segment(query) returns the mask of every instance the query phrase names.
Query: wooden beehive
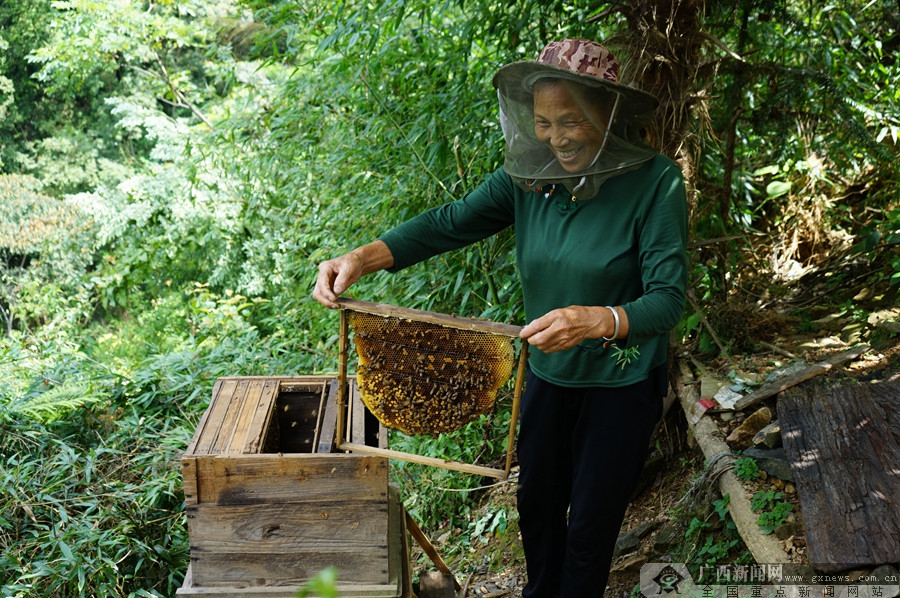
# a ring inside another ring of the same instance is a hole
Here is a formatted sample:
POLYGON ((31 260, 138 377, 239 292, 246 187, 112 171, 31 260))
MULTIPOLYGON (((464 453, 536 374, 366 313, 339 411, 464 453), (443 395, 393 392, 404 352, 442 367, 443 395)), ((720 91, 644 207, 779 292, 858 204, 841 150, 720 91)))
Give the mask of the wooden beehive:
MULTIPOLYGON (((409 595, 407 546, 402 503, 389 488, 387 458, 335 451, 338 383, 334 377, 295 377, 230 377, 217 380, 211 401, 182 460, 186 511, 191 551, 190 566, 179 595, 232 596, 296 596, 298 588, 324 568, 335 566, 341 597, 396 598, 409 595)), ((386 433, 364 409, 355 388, 350 387, 346 411, 347 440, 369 446, 386 446, 386 433)))

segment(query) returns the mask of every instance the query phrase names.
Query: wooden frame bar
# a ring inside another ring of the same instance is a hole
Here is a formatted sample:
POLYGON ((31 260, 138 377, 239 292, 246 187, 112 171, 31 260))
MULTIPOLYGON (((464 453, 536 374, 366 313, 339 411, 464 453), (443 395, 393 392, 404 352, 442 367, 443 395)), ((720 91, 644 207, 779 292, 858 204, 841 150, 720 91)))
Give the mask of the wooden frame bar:
POLYGON ((518 338, 522 327, 514 325, 452 315, 400 307, 386 304, 343 298, 339 298, 338 303, 340 304, 342 313, 346 310, 357 311, 387 317, 393 317, 435 324, 465 330, 478 331, 518 338))
POLYGON ((349 337, 349 325, 345 309, 340 309, 339 348, 338 377, 338 384, 337 403, 338 407, 336 431, 335 436, 335 442, 338 448, 345 442, 350 439, 345 437, 347 425, 347 405, 348 395, 347 370, 347 357, 349 337))

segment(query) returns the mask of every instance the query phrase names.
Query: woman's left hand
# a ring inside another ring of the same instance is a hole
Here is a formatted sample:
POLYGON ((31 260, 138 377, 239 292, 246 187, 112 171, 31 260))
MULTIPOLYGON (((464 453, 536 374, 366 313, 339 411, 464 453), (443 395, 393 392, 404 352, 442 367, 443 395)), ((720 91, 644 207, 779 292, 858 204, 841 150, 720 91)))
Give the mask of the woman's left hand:
MULTIPOLYGON (((547 313, 524 327, 519 336, 545 353, 570 349, 585 339, 611 337, 616 329, 616 320, 609 308, 596 305, 571 305, 547 313)), ((628 334, 628 316, 623 309, 616 307, 619 318, 618 338, 626 338, 628 334)))
POLYGON ((520 337, 543 352, 548 353, 570 349, 586 338, 601 338, 603 331, 611 335, 615 326, 614 319, 609 309, 598 306, 572 306, 564 308, 556 309, 532 321, 521 330, 520 337))

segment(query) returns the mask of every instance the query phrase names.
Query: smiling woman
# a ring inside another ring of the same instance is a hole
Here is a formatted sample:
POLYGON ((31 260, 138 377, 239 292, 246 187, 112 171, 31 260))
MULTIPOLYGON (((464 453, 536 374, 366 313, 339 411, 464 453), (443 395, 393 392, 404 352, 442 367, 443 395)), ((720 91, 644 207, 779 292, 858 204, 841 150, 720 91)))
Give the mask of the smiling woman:
POLYGON ((568 39, 549 43, 535 61, 515 62, 501 68, 492 80, 498 92, 501 122, 506 142, 504 168, 519 186, 532 190, 560 184, 574 197, 585 200, 593 197, 606 179, 635 169, 653 158, 657 153, 646 142, 643 134, 658 103, 655 96, 618 82, 619 62, 604 46, 587 40, 568 39), (575 157, 575 148, 584 148, 584 153, 575 157))
POLYGON ((603 595, 616 537, 665 394, 668 333, 680 319, 685 299, 687 222, 684 187, 679 167, 646 145, 640 135, 643 122, 657 104, 655 97, 617 82, 618 62, 604 46, 587 40, 569 39, 549 43, 536 61, 511 63, 494 76, 506 146, 504 165, 464 198, 428 211, 383 234, 379 239, 321 264, 313 296, 329 308, 361 276, 382 269, 397 271, 435 255, 474 243, 513 226, 527 322, 519 336, 529 344, 529 371, 522 403, 518 451, 520 469, 518 492, 519 522, 529 576, 522 598, 599 598, 603 595), (619 358, 625 351, 630 357, 624 367, 619 358))
POLYGON ((604 147, 610 122, 612 105, 604 93, 588 99, 583 87, 561 79, 540 79, 534 86, 534 124, 536 137, 549 147, 562 167, 569 172, 577 172, 591 166, 599 157, 604 147))

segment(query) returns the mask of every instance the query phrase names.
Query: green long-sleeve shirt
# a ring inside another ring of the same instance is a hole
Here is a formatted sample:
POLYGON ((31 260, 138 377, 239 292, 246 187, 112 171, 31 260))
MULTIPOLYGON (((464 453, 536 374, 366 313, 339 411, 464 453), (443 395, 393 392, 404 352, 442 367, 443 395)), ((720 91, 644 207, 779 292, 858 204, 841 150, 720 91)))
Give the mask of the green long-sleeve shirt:
POLYGON ((572 305, 621 306, 628 315, 629 333, 621 347, 638 346, 639 356, 623 367, 616 363, 613 344, 604 349, 602 340, 587 340, 566 351, 545 353, 531 347, 528 365, 537 376, 555 384, 572 387, 595 386, 619 387, 644 380, 651 369, 666 360, 667 335, 682 318, 687 278, 686 250, 687 214, 684 185, 679 167, 659 154, 639 168, 607 180, 592 199, 574 201, 562 186, 530 193, 517 186, 502 169, 493 173, 480 187, 459 200, 424 212, 380 237, 394 254, 393 272, 440 253, 458 248, 492 235, 511 225, 515 227, 517 258, 528 322, 554 309, 572 305))

